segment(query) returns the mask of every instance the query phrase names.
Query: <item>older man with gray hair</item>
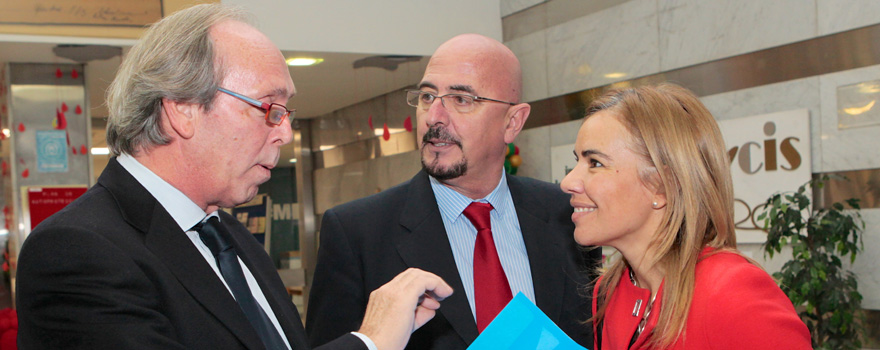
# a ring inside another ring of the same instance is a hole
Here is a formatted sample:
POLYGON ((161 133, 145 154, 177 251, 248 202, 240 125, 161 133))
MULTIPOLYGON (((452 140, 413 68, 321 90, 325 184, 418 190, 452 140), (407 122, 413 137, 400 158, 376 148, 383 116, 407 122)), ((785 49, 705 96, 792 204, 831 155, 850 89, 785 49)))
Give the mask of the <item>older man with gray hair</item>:
MULTIPOLYGON (((291 141, 293 111, 285 106, 296 90, 279 49, 249 23, 247 15, 235 8, 215 4, 195 6, 171 15, 149 28, 125 59, 107 95, 110 114, 106 138, 114 156, 95 185, 79 199, 39 225, 24 243, 19 259, 17 299, 20 349, 308 349, 302 322, 268 256, 252 236, 234 217, 218 210, 250 201, 277 163, 281 146, 291 141)), ((403 349, 411 332, 432 318, 440 300, 453 292, 437 275, 410 268, 371 293, 366 317, 358 329, 327 344, 327 349, 403 349)))

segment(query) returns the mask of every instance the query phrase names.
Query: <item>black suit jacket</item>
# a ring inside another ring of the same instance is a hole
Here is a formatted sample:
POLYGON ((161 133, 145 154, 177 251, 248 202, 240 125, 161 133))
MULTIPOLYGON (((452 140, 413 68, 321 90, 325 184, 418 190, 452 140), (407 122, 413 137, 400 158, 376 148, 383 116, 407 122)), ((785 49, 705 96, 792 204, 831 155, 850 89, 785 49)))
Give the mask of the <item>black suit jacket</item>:
MULTIPOLYGON (((426 173, 422 170, 410 181, 372 196, 347 203, 326 211, 322 223, 319 254, 310 297, 306 324, 310 342, 314 345, 323 344, 346 332, 357 329, 363 317, 370 293, 410 266, 438 274, 455 290, 454 294, 443 302, 436 317, 412 334, 407 349, 465 349, 479 334, 461 281, 433 191, 426 173)), ((529 259, 537 305, 572 338, 584 346, 592 346, 591 326, 581 323, 590 317, 590 309, 587 297, 582 291, 588 283, 592 262, 598 261, 599 250, 587 252, 578 247, 573 237, 572 209, 568 203, 568 197, 555 185, 531 179, 508 176, 508 184, 515 207, 529 259)))
MULTIPOLYGON (((261 342, 236 302, 204 258, 164 208, 113 158, 94 187, 77 200, 36 227, 24 243, 18 260, 17 303, 19 322, 18 344, 20 349, 263 349, 261 342)), ((220 211, 221 220, 232 234, 235 248, 258 282, 293 349, 308 349, 299 313, 291 302, 272 262, 250 233, 232 216, 220 211)), ((327 348, 365 348, 362 342, 351 334, 329 344, 327 348)))

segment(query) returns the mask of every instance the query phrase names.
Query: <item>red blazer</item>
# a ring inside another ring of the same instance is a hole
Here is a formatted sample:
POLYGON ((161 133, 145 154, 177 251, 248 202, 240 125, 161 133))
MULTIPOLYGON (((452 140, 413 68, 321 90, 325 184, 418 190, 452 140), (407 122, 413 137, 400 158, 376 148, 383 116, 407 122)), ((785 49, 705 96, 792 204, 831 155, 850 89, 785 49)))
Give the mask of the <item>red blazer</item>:
MULTIPOLYGON (((684 333, 669 349, 767 349, 774 350, 797 349, 812 349, 809 331, 796 313, 790 301, 767 273, 737 254, 726 252, 721 252, 704 258, 697 263, 694 294, 684 333)), ((628 349, 631 338, 650 300, 650 290, 636 287, 628 278, 622 278, 609 301, 602 326, 601 349, 605 350, 628 349), (635 310, 638 299, 642 300, 639 309, 635 310)), ((648 349, 647 340, 657 324, 662 304, 663 284, 658 293, 644 330, 630 349, 648 349)), ((594 315, 597 309, 596 297, 600 288, 595 288, 592 308, 594 315)), ((597 341, 594 349, 600 349, 597 341)), ((702 254, 711 250, 707 247, 702 254)))

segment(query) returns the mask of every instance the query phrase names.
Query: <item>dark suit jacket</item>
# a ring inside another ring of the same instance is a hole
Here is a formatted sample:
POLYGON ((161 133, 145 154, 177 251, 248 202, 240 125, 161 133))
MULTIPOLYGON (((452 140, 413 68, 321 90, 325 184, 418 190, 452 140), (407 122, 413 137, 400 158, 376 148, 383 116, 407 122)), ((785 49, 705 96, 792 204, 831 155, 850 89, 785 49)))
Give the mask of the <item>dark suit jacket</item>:
MULTIPOLYGON (((443 302, 436 317, 413 333, 408 349, 464 349, 478 336, 476 324, 461 281, 433 191, 426 173, 422 171, 409 181, 375 195, 338 206, 325 212, 322 223, 319 254, 310 297, 306 323, 310 342, 314 345, 323 344, 346 332, 357 329, 363 317, 370 293, 410 266, 438 274, 455 290, 454 294, 443 302)), ((578 290, 588 284, 588 261, 597 261, 598 249, 587 253, 578 247, 573 237, 572 209, 568 203, 568 197, 555 185, 531 179, 508 176, 508 184, 520 224, 530 264, 537 305, 572 338, 584 346, 592 346, 591 326, 581 323, 591 316, 587 295, 578 290)))
MULTIPOLYGON (((206 261, 164 208, 113 158, 95 186, 74 202, 39 225, 28 237, 20 253, 17 278, 17 303, 19 322, 18 345, 22 349, 263 349, 261 342, 236 302, 206 261)), ((299 314, 289 297, 271 261, 250 233, 231 216, 221 211, 221 220, 233 235, 233 244, 261 287, 293 349, 308 349, 306 338, 299 314)), ((365 348, 362 341, 348 334, 328 346, 334 348, 365 348)))

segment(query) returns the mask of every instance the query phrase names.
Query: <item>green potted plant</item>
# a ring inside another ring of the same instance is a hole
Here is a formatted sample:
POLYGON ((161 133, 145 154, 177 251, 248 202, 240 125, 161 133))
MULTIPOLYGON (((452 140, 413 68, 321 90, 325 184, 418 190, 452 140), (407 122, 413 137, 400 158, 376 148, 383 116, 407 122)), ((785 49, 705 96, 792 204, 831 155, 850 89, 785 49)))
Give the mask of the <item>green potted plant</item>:
POLYGON ((860 314, 860 304, 862 297, 857 288, 857 280, 854 274, 843 267, 843 259, 847 259, 851 265, 863 247, 861 236, 864 227, 858 199, 844 200, 851 209, 846 208, 843 203, 836 202, 825 208, 810 207, 811 200, 807 191, 808 186, 813 190, 820 190, 830 178, 826 176, 808 181, 795 192, 776 193, 767 200, 764 210, 757 219, 763 222, 768 234, 764 252, 771 257, 782 250, 783 245, 791 245, 792 259, 784 264, 780 271, 773 274, 782 289, 791 300, 811 333, 814 349, 857 349, 861 347, 860 335, 861 325, 856 316, 860 314))

